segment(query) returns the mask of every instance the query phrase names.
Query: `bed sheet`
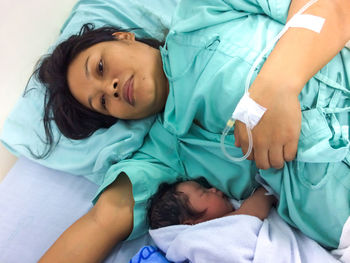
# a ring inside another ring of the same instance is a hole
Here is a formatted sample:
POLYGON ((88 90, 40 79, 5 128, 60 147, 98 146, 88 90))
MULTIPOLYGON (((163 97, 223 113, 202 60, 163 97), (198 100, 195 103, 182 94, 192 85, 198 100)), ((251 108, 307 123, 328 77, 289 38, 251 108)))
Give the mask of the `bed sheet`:
MULTIPOLYGON (((91 200, 96 192, 97 186, 82 177, 73 176, 67 173, 62 172, 47 168, 23 157, 21 157, 0 184, 0 262, 5 263, 17 263, 21 262, 32 263, 36 262, 54 242, 64 230, 91 208, 91 200)), ((123 262, 129 262, 130 258, 145 244, 152 244, 148 234, 138 239, 123 243, 115 247, 109 256, 105 261, 106 263, 123 262)))
MULTIPOLYGON (((98 186, 82 177, 72 176, 71 174, 47 168, 21 156, 0 185, 0 262, 5 263, 16 263, 23 262, 23 258, 28 263, 36 262, 54 242, 64 230, 91 208, 91 200, 95 193, 98 186)), ((128 262, 144 245, 155 245, 148 234, 135 240, 122 243, 116 246, 104 262, 107 263, 119 263, 128 262)), ((235 246, 237 251, 240 252, 244 251, 244 241, 240 250, 238 242, 235 246)), ((343 250, 335 255, 338 259, 343 254, 343 250)), ((314 251, 308 251, 311 255, 321 247, 317 247, 314 251)), ((346 258, 344 262, 348 262, 346 258)))

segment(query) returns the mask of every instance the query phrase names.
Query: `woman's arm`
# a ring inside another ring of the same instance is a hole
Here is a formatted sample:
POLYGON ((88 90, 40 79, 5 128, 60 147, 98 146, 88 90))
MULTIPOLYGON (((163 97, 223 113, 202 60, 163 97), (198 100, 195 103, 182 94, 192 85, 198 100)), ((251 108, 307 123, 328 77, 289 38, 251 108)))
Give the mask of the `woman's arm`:
POLYGON ((127 238, 132 231, 133 223, 133 210, 134 202, 132 194, 132 186, 128 178, 125 174, 121 174, 116 181, 103 192, 95 206, 85 215, 78 220, 64 232, 54 244, 38 262, 42 263, 46 262, 51 263, 61 262, 78 263, 80 262, 89 263, 101 262, 108 254, 113 247, 119 242, 127 238))
MULTIPOLYGON (((255 160, 258 167, 263 169, 283 167, 285 161, 290 161, 295 158, 301 125, 301 114, 298 96, 307 81, 332 59, 343 47, 350 38, 350 0, 320 0, 306 10, 305 14, 310 14, 325 18, 325 22, 320 34, 304 28, 290 28, 278 42, 266 61, 256 79, 250 88, 250 97, 267 109, 257 126, 252 131, 254 144, 252 153, 248 159, 255 160)), ((241 147, 244 154, 248 148, 248 140, 244 124, 237 121, 235 127, 236 146, 241 147)), ((308 1, 304 0, 292 0, 289 12, 288 20, 308 1)))
POLYGON ((268 215, 271 208, 274 203, 276 203, 276 198, 272 195, 266 195, 267 191, 263 187, 259 187, 252 195, 243 202, 240 208, 233 212, 228 215, 236 215, 241 214, 255 216, 262 220, 264 220, 268 215))

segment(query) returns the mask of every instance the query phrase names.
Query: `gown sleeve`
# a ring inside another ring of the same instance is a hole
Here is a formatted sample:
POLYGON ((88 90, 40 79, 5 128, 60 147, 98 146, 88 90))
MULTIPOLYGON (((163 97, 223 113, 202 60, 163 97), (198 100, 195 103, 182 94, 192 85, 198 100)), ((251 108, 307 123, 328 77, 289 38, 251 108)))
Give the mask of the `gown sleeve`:
MULTIPOLYGON (((206 23, 210 26, 216 23, 221 23, 223 20, 234 19, 251 14, 256 15, 262 15, 267 16, 280 23, 285 24, 287 17, 291 0, 214 0, 202 0, 198 1, 182 0, 178 6, 172 21, 172 25, 178 25, 183 20, 191 19, 195 22, 200 18, 202 25, 206 23), (217 15, 221 13, 221 17, 217 15)), ((188 29, 193 29, 193 23, 187 23, 188 29)))

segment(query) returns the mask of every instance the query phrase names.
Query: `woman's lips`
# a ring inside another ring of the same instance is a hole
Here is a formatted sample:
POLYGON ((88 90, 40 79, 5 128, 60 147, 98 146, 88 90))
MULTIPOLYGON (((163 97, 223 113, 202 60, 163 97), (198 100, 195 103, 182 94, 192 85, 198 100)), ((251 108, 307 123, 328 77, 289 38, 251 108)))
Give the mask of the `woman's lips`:
POLYGON ((123 96, 126 102, 127 101, 130 105, 134 106, 133 87, 133 76, 131 76, 124 85, 123 90, 123 96))

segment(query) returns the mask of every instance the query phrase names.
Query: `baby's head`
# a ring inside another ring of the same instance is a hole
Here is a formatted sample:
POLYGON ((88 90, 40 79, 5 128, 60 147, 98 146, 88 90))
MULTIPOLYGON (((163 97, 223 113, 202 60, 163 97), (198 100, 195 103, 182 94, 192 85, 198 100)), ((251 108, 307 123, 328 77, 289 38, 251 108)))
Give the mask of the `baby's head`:
POLYGON ((151 230, 167 226, 181 224, 189 224, 191 225, 221 217, 233 211, 233 208, 229 200, 225 194, 215 188, 208 188, 195 181, 187 181, 171 184, 164 183, 160 185, 158 191, 151 199, 148 214, 148 218, 151 230))

